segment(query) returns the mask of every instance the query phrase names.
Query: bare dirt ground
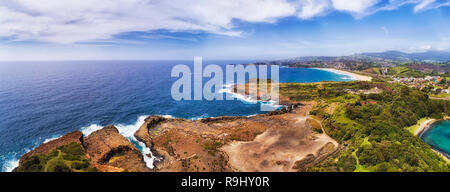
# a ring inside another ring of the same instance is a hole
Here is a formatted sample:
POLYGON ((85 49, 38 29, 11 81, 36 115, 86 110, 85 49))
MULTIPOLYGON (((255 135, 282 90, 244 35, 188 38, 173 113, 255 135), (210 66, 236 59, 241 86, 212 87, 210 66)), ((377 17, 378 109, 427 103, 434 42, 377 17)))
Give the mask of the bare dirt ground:
POLYGON ((305 105, 305 107, 295 111, 295 113, 286 114, 279 117, 290 123, 283 126, 274 127, 270 127, 263 133, 259 135, 252 141, 244 142, 240 141, 231 143, 222 147, 221 150, 225 151, 229 157, 229 163, 234 170, 239 171, 266 171, 275 172, 298 171, 298 167, 295 166, 296 162, 306 157, 311 154, 317 157, 322 148, 330 142, 336 149, 338 144, 332 139, 325 134, 313 133, 311 127, 306 120, 311 117, 307 115, 312 105, 305 105))
POLYGON ((163 160, 156 164, 156 171, 300 171, 334 152, 338 146, 337 142, 326 135, 313 132, 307 120, 309 112, 316 103, 309 102, 298 108, 284 114, 260 115, 249 117, 227 117, 211 118, 193 121, 180 119, 167 119, 159 117, 149 117, 135 136, 153 149, 163 160), (161 118, 157 121, 151 119, 161 118))

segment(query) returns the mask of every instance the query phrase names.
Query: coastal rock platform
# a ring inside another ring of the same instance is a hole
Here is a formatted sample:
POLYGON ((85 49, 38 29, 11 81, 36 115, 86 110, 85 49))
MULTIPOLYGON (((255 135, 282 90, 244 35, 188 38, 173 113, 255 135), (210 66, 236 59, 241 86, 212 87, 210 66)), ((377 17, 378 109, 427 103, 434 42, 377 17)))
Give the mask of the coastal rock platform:
POLYGON ((335 152, 338 148, 338 143, 323 133, 316 133, 310 124, 311 121, 321 121, 308 115, 315 103, 307 102, 301 107, 279 113, 258 115, 250 117, 227 117, 209 118, 197 120, 173 119, 154 116, 149 117, 134 136, 154 150, 154 154, 158 154, 162 160, 156 163, 155 171, 202 171, 206 172, 215 171, 302 171, 335 152), (306 157, 309 163, 300 163, 306 157))

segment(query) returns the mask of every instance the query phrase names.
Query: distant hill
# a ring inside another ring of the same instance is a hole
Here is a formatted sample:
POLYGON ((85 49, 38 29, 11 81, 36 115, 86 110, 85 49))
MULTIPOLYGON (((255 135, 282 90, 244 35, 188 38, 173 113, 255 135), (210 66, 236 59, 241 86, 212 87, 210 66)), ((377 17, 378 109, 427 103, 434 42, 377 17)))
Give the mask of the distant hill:
POLYGON ((365 56, 374 57, 392 60, 400 60, 421 61, 450 61, 450 52, 438 51, 430 51, 419 53, 406 53, 399 51, 384 51, 386 52, 372 53, 367 53, 355 54, 365 56))

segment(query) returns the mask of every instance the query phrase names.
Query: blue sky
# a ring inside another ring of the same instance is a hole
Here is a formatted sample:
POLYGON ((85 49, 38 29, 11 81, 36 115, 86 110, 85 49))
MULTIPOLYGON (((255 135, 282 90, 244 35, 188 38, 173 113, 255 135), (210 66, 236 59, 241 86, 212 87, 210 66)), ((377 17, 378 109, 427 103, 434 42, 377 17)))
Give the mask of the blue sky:
POLYGON ((429 50, 450 50, 450 0, 230 0, 226 1, 190 0, 157 1, 153 0, 88 0, 84 1, 70 0, 3 0, 0 4, 0 60, 45 60, 138 59, 191 59, 195 56, 202 56, 206 59, 240 59, 265 60, 289 58, 298 56, 337 55, 346 55, 362 52, 375 52, 389 50, 398 50, 408 52, 421 52, 429 50))

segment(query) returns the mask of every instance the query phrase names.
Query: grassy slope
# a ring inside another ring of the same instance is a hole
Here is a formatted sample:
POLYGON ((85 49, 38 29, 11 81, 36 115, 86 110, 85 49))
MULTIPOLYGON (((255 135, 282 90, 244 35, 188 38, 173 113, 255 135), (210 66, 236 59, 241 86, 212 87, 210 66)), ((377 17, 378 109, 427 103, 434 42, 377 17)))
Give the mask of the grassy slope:
POLYGON ((420 124, 427 120, 432 119, 428 117, 423 117, 425 118, 420 118, 422 119, 418 120, 416 124, 406 128, 410 133, 414 134, 416 130, 420 127, 420 124))
POLYGON ((97 170, 91 167, 88 159, 86 159, 85 154, 80 144, 76 143, 71 143, 66 145, 59 147, 48 154, 43 154, 36 156, 30 157, 23 162, 18 168, 18 172, 86 172, 95 171, 97 170))
POLYGON ((398 85, 392 85, 385 82, 347 82, 343 83, 299 84, 292 83, 280 85, 280 93, 289 97, 293 100, 319 100, 322 104, 312 111, 312 115, 320 115, 324 120, 324 127, 329 135, 347 146, 336 156, 308 170, 310 171, 450 171, 450 166, 432 151, 429 146, 409 132, 406 128, 416 123, 421 117, 441 114, 442 103, 428 100, 420 92, 398 85), (387 92, 380 95, 357 95, 349 94, 344 90, 353 89, 369 89, 375 86, 380 87, 387 92), (359 102, 367 99, 374 100, 377 104, 363 105, 359 102), (333 113, 327 113, 329 106, 334 106, 333 113))

